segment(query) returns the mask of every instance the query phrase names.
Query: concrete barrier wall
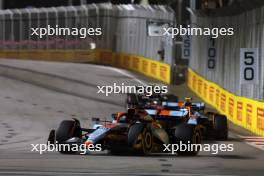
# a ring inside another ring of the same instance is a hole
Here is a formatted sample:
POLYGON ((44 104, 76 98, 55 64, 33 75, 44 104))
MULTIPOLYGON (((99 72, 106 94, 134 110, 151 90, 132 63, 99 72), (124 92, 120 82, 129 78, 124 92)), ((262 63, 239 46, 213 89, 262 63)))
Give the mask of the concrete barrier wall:
POLYGON ((94 4, 78 6, 73 6, 46 8, 36 9, 38 8, 9 10, 0 10, 0 57, 7 58, 13 58, 37 60, 72 62, 92 62, 117 66, 139 72, 167 83, 170 83, 170 66, 174 61, 173 45, 165 41, 166 38, 162 36, 150 36, 148 30, 149 23, 159 25, 160 23, 171 24, 175 23, 174 11, 169 6, 152 6, 130 5, 114 5, 110 3, 104 3, 102 4, 94 4), (102 35, 88 35, 84 38, 80 33, 77 35, 45 35, 41 37, 32 35, 30 28, 50 28, 48 27, 57 28, 55 27, 72 29, 91 28, 101 28, 102 35), (157 53, 164 50, 164 57, 157 53), (90 50, 94 47, 103 49, 90 50))
POLYGON ((157 28, 161 24, 175 24, 174 10, 167 6, 161 6, 121 5, 114 5, 110 3, 101 3, 78 6, 67 6, 63 7, 19 9, 13 10, 0 10, 0 50, 49 50, 53 49, 60 50, 80 50, 91 49, 90 44, 95 44, 97 48, 101 48, 111 50, 118 53, 128 53, 142 56, 170 64, 174 63, 174 54, 173 50, 174 46, 170 43, 166 41, 166 37, 161 35, 155 36, 149 34, 149 29, 157 28), (76 35, 65 35, 45 35, 41 36, 31 35, 32 31, 31 28, 45 28, 41 30, 49 28, 54 28, 83 29, 93 28, 94 31, 97 28, 101 29, 101 35, 88 35, 87 32, 80 32, 76 35), (164 50, 164 58, 157 52, 161 50, 164 50))

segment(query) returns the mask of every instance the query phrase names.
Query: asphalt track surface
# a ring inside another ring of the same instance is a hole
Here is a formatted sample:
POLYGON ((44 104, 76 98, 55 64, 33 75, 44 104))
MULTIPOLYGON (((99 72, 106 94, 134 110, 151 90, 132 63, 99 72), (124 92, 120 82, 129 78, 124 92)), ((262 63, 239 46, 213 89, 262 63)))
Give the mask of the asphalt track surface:
MULTIPOLYGON (((41 155, 39 153, 31 151, 32 147, 31 144, 39 144, 46 143, 47 137, 49 130, 58 126, 60 121, 64 119, 69 119, 73 117, 79 118, 84 126, 89 126, 92 117, 104 117, 109 119, 111 113, 124 110, 124 95, 112 95, 108 97, 101 94, 97 94, 97 85, 112 85, 114 82, 119 84, 124 83, 129 85, 147 83, 153 81, 142 76, 122 70, 109 67, 85 64, 56 63, 7 60, 0 60, 0 110, 0 175, 41 175, 45 176, 54 175, 59 175, 63 176, 68 175, 181 175, 185 176, 194 175, 264 175, 264 151, 249 145, 244 142, 238 137, 236 132, 231 131, 229 141, 204 141, 204 143, 230 143, 234 144, 234 152, 221 152, 216 155, 206 152, 201 152, 198 156, 192 157, 183 157, 175 155, 161 154, 156 154, 149 156, 116 156, 110 155, 105 152, 93 153, 86 155, 64 155, 54 152, 45 153, 41 155)), ((188 96, 192 95, 183 84, 182 86, 170 87, 170 90, 177 91, 180 97, 188 96)))

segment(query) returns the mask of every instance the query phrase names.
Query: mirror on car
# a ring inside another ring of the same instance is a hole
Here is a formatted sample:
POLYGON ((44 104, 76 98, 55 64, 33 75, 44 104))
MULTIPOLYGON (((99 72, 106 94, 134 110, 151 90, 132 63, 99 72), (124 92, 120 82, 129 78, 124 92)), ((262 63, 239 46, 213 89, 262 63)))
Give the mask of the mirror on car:
POLYGON ((117 119, 117 115, 118 114, 114 113, 111 115, 113 120, 116 120, 117 119))
POLYGON ((94 117, 90 120, 92 120, 92 122, 100 122, 100 118, 94 117))

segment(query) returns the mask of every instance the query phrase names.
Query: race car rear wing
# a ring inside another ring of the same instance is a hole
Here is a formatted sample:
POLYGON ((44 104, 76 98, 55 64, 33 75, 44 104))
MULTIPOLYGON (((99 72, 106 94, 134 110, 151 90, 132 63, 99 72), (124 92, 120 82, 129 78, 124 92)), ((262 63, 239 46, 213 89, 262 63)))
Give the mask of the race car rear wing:
POLYGON ((183 103, 181 102, 173 102, 163 101, 162 104, 162 106, 167 107, 182 107, 183 103))
POLYGON ((205 109, 205 103, 201 102, 198 102, 190 104, 192 105, 192 109, 196 111, 204 111, 205 109))
POLYGON ((149 109, 145 109, 146 112, 151 116, 167 117, 172 117, 170 118, 177 117, 183 117, 187 115, 188 114, 188 110, 187 109, 171 110, 163 110, 149 109))
MULTIPOLYGON (((163 101, 162 104, 163 107, 174 109, 181 109, 181 108, 185 107, 185 103, 181 102, 171 102, 163 101)), ((201 102, 194 102, 196 103, 191 103, 191 106, 194 111, 204 111, 205 107, 205 103, 201 102)))

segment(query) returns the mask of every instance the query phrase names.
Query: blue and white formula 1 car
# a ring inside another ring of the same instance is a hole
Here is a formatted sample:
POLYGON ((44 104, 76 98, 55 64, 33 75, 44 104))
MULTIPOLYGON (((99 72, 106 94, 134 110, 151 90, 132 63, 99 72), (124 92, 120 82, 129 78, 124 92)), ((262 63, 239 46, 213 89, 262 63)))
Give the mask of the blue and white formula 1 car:
MULTIPOLYGON (((80 122, 76 119, 62 121, 58 128, 55 130, 51 130, 48 141, 51 143, 68 144, 91 145, 96 145, 100 144, 103 150, 107 150, 114 154, 125 153, 147 154, 156 152, 160 153, 164 151, 164 145, 167 144, 178 143, 201 144, 201 130, 198 125, 192 123, 188 115, 189 111, 186 109, 170 110, 164 109, 160 109, 154 113, 155 109, 151 113, 150 109, 136 108, 131 108, 126 112, 122 112, 112 115, 114 121, 105 121, 100 123, 98 118, 96 125, 91 129, 86 129, 81 127, 80 122)), ((193 151, 178 151, 178 155, 197 155, 199 151, 195 150, 193 151)), ((69 150, 61 151, 63 153, 75 153, 70 148, 69 150)))

